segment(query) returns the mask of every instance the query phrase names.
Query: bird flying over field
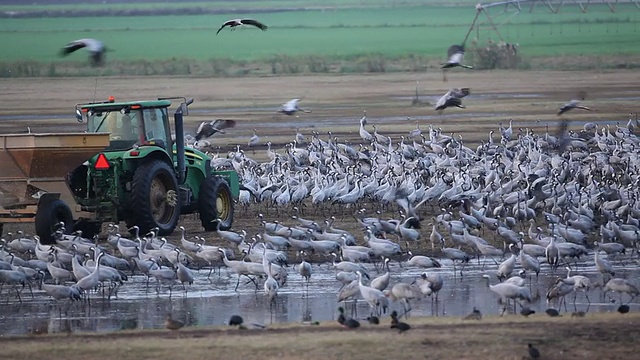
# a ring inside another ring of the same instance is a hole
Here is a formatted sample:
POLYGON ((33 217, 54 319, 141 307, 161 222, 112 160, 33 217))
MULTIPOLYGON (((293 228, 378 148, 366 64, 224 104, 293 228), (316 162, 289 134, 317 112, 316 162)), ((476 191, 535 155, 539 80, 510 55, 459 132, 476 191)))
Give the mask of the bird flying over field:
POLYGON ((93 67, 103 65, 104 58, 104 54, 107 50, 103 42, 98 40, 89 38, 86 38, 73 41, 64 46, 60 52, 60 56, 66 56, 80 49, 85 48, 90 52, 90 61, 93 67))
POLYGON ((573 109, 581 109, 589 111, 591 111, 591 109, 585 106, 581 105, 580 104, 580 100, 571 100, 559 108, 557 115, 560 115, 573 109))
POLYGON ((226 21, 221 27, 220 27, 216 33, 217 34, 224 28, 228 26, 231 27, 232 30, 239 26, 243 25, 247 25, 254 26, 262 30, 262 31, 266 31, 268 27, 267 26, 267 25, 261 23, 253 19, 234 19, 226 21))
POLYGON ((464 108, 466 107, 462 105, 461 100, 462 98, 470 94, 470 88, 453 88, 441 97, 437 102, 435 106, 435 110, 439 111, 443 110, 448 107, 453 107, 464 108))
POLYGON ((443 69, 455 67, 461 67, 469 69, 473 69, 473 66, 463 64, 464 56, 465 51, 463 46, 457 45, 452 45, 448 51, 448 61, 443 64, 441 68, 443 69))
POLYGON ((206 121, 201 123, 196 132, 196 141, 204 138, 208 138, 218 132, 225 134, 224 129, 231 128, 235 127, 236 123, 237 122, 233 120, 218 119, 211 121, 206 121))
POLYGON ((299 105, 300 99, 296 98, 289 101, 282 105, 279 111, 277 112, 282 113, 288 115, 294 115, 296 112, 301 111, 305 113, 309 113, 312 111, 304 109, 303 109, 299 107, 299 105))

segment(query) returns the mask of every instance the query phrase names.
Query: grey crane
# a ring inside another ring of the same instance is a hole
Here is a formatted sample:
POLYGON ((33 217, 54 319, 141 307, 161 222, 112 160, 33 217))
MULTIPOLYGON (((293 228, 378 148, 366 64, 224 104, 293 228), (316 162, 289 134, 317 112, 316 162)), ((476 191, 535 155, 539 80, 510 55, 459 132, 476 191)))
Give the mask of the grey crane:
POLYGON ((236 286, 234 290, 236 292, 239 285, 240 277, 244 275, 252 281, 256 287, 258 286, 253 278, 248 275, 250 274, 247 267, 247 262, 235 260, 229 260, 226 253, 222 248, 217 250, 222 254, 222 258, 225 265, 238 275, 236 286))
POLYGON ((449 107, 466 108, 462 103, 462 99, 470 94, 470 88, 454 88, 446 92, 436 103, 434 109, 437 111, 441 111, 449 107))
POLYGON ((0 270, 0 291, 3 285, 22 285, 20 288, 16 287, 16 291, 17 297, 20 303, 22 302, 20 295, 21 291, 28 285, 32 295, 33 296, 30 283, 29 283, 26 275, 22 272, 18 270, 0 270))
POLYGON ((420 255, 415 255, 410 251, 406 252, 410 257, 407 263, 410 265, 422 268, 432 268, 434 267, 439 268, 443 265, 436 259, 431 257, 420 255))
POLYGON ((230 27, 233 31, 237 27, 245 25, 252 26, 256 27, 263 31, 267 30, 268 26, 256 20, 248 18, 242 19, 232 19, 224 22, 222 26, 217 30, 216 35, 223 29, 226 27, 230 27))
MULTIPOLYGON (((253 129, 253 134, 249 140, 248 142, 248 146, 252 148, 258 145, 260 141, 260 139, 258 135, 257 134, 257 130, 255 129, 253 129)), ((254 152, 255 154, 255 149, 254 152)))
MULTIPOLYGON (((55 299, 58 303, 65 300, 69 300, 69 307, 71 302, 81 300, 82 298, 81 294, 78 288, 74 285, 69 286, 63 285, 48 284, 44 283, 45 275, 44 271, 39 271, 41 275, 41 281, 40 285, 41 289, 45 291, 48 295, 55 299)), ((60 309, 61 313, 62 311, 61 307, 60 309)))
POLYGON ((452 45, 448 50, 448 60, 442 64, 441 68, 444 69, 456 67, 461 67, 469 69, 473 69, 473 66, 463 64, 465 51, 463 46, 459 45, 452 45))
POLYGON ((104 255, 104 253, 99 253, 96 258, 94 270, 88 275, 78 280, 75 286, 82 292, 88 291, 96 288, 100 282, 100 260, 104 255))
POLYGON ((107 47, 105 46, 103 42, 95 39, 89 38, 82 38, 84 39, 75 40, 70 42, 61 49, 60 54, 62 56, 66 56, 80 49, 86 48, 89 51, 90 55, 89 57, 91 65, 95 67, 103 65, 104 59, 104 53, 108 51, 107 47))
POLYGON ((547 262, 550 266, 552 270, 553 270, 557 269, 559 262, 560 256, 558 246, 557 246, 555 241, 556 239, 556 235, 554 234, 549 243, 545 249, 545 255, 547 262))
POLYGON ((161 285, 164 285, 168 287, 169 291, 170 298, 172 294, 172 286, 174 285, 177 278, 176 270, 166 267, 160 267, 158 268, 151 268, 148 272, 150 276, 156 279, 156 291, 159 295, 161 285))
POLYGON ((603 275, 603 280, 605 274, 610 274, 611 276, 615 276, 615 272, 611 263, 607 260, 603 258, 601 258, 599 254, 600 250, 596 248, 594 256, 594 262, 597 270, 603 275))
POLYGON ((421 299, 423 294, 418 286, 410 284, 400 282, 393 285, 390 290, 385 290, 383 293, 394 302, 399 300, 402 301, 404 315, 411 311, 411 306, 409 301, 414 299, 418 300, 421 299))
POLYGON ((444 284, 444 279, 440 273, 432 272, 428 273, 424 272, 416 279, 416 283, 421 291, 425 295, 430 296, 435 293, 435 298, 432 298, 432 303, 433 301, 438 302, 438 295, 444 284))
POLYGON ((371 308, 373 314, 380 315, 382 311, 386 311, 385 304, 388 303, 385 296, 383 292, 379 290, 363 284, 362 279, 363 272, 357 271, 359 288, 362 298, 368 303, 371 308))
POLYGON ((573 284, 569 284, 564 282, 562 278, 558 278, 553 286, 548 290, 546 295, 547 303, 549 303, 555 299, 558 299, 558 311, 564 302, 565 306, 565 312, 566 310, 566 302, 565 300, 567 295, 574 291, 574 287, 573 284))
POLYGON ((264 284, 264 292, 267 296, 269 300, 270 306, 271 308, 273 305, 278 292, 279 287, 278 283, 275 279, 272 274, 272 263, 267 259, 266 252, 266 244, 263 250, 263 260, 262 264, 264 269, 264 271, 267 275, 267 279, 264 284))
POLYGON ((196 141, 210 137, 219 132, 220 133, 225 134, 225 129, 232 128, 236 126, 236 120, 221 119, 217 119, 212 121, 205 121, 200 124, 196 131, 196 135, 195 137, 196 141))
POLYGON ((384 263, 383 267, 387 267, 387 272, 384 274, 372 279, 370 283, 371 287, 375 288, 379 290, 384 291, 387 287, 389 285, 390 279, 390 272, 388 269, 388 264, 390 260, 389 258, 384 258, 384 263))
POLYGON ((293 115, 300 111, 304 113, 311 113, 311 110, 304 109, 299 106, 299 102, 302 100, 298 98, 293 98, 295 99, 290 100, 282 105, 278 111, 280 113, 287 115, 293 115))
POLYGON ((576 299, 578 290, 584 292, 587 301, 590 303, 590 300, 587 293, 591 287, 591 283, 590 279, 585 276, 581 275, 571 275, 571 271, 572 271, 570 267, 564 267, 567 271, 567 277, 561 280, 565 283, 574 286, 574 306, 576 299))
POLYGON ((239 245, 245 240, 246 236, 246 230, 241 230, 242 234, 230 231, 222 230, 221 231, 220 226, 222 222, 220 219, 216 219, 216 228, 215 233, 223 239, 229 241, 235 245, 239 245))
POLYGON ((304 259, 305 252, 300 250, 301 262, 298 266, 298 271, 300 275, 304 278, 306 286, 306 291, 308 295, 308 288, 310 280, 312 273, 312 268, 311 264, 304 259))
POLYGON ((470 262, 470 257, 467 253, 462 250, 455 248, 449 248, 445 247, 445 239, 443 237, 440 241, 442 246, 441 250, 444 256, 449 259, 452 260, 454 269, 454 277, 456 273, 456 261, 462 262, 462 268, 460 272, 460 276, 463 276, 463 271, 466 263, 470 262))
MULTIPOLYGON (((490 284, 490 275, 483 275, 482 277, 486 279, 487 286, 491 289, 490 290, 499 295, 502 303, 505 304, 502 310, 501 315, 506 311, 507 304, 508 300, 526 300, 531 302, 532 298, 529 289, 525 287, 520 287, 512 284, 506 283, 499 283, 495 285, 490 284)), ((514 307, 515 309, 515 302, 514 307)))
POLYGON ((637 287, 630 282, 626 279, 618 278, 612 278, 604 285, 603 290, 603 295, 605 295, 611 291, 619 293, 620 297, 620 302, 622 302, 622 293, 625 293, 631 296, 630 302, 637 297, 640 293, 637 287))
POLYGON ((576 99, 572 100, 571 100, 560 107, 557 113, 557 115, 562 115, 562 114, 574 109, 580 109, 590 111, 592 110, 588 107, 581 105, 580 104, 580 100, 574 100, 576 99))
POLYGON ((185 284, 186 283, 190 285, 192 285, 194 281, 194 275, 191 269, 190 269, 179 261, 177 262, 176 273, 177 279, 181 282, 185 291, 185 296, 187 291, 185 284))

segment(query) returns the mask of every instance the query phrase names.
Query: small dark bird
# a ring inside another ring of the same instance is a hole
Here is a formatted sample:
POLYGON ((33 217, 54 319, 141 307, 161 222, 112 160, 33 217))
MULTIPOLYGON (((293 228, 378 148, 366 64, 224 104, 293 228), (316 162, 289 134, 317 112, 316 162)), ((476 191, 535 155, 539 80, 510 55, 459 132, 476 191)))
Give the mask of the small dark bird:
POLYGON ((217 119, 212 121, 206 121, 201 123, 196 132, 196 140, 207 138, 213 135, 218 132, 223 134, 225 133, 224 129, 236 127, 236 121, 233 120, 217 119))
POLYGON ((464 108, 466 107, 462 105, 461 100, 462 98, 470 94, 470 88, 455 88, 450 90, 438 100, 435 106, 435 110, 439 111, 443 110, 448 107, 453 107, 464 108))
POLYGON ((229 320, 228 325, 233 326, 239 326, 243 324, 243 319, 241 316, 237 315, 232 315, 229 320))
POLYGON ((104 53, 108 50, 105 46, 101 41, 94 39, 88 38, 73 41, 64 46, 60 53, 61 56, 66 56, 80 49, 85 48, 89 51, 90 55, 90 59, 91 65, 95 67, 103 65, 104 57, 104 53))
POLYGON ((177 330, 183 327, 184 325, 185 324, 181 322, 173 319, 170 314, 167 314, 165 320, 165 328, 169 329, 170 330, 177 330))
POLYGON ((360 323, 356 320, 352 318, 346 318, 344 314, 344 308, 339 306, 338 310, 340 314, 339 313, 338 321, 342 326, 343 327, 349 329, 355 329, 359 327, 360 323))
POLYGON ((397 324, 399 322, 398 319, 398 314, 395 310, 390 314, 391 318, 391 325, 397 324))
POLYGON ((618 307, 617 311, 622 314, 625 314, 629 312, 630 308, 628 305, 624 304, 623 304, 618 307))
POLYGON ((343 307, 339 307, 338 309, 339 313, 338 319, 337 320, 339 324, 344 325, 346 321, 346 318, 344 314, 344 309, 343 307))
POLYGON ((520 312, 520 314, 526 317, 528 317, 530 315, 535 314, 535 311, 527 307, 525 307, 523 306, 520 312))
POLYGON ((399 333, 402 333, 411 329, 411 326, 408 324, 404 322, 399 322, 395 323, 390 324, 390 328, 394 329, 398 329, 399 333))
POLYGON ((368 322, 371 324, 378 325, 379 323, 380 322, 378 317, 374 315, 367 317, 368 322))
POLYGON ((348 329, 355 329, 359 327, 360 327, 360 322, 352 318, 348 318, 342 326, 348 329))
POLYGON ((555 309, 551 308, 549 308, 545 310, 545 312, 548 316, 552 317, 556 317, 560 316, 559 312, 555 309))
POLYGON ((463 316, 463 320, 481 320, 482 318, 482 313, 475 307, 474 307, 472 312, 464 317, 463 316))
POLYGON ((573 109, 581 109, 589 111, 591 111, 591 109, 585 106, 579 105, 580 101, 578 100, 572 100, 560 107, 558 112, 557 115, 560 115, 564 113, 573 109))
POLYGON ((267 26, 267 25, 261 23, 253 19, 233 19, 227 21, 220 27, 216 33, 217 34, 224 28, 228 26, 233 30, 237 27, 243 25, 247 25, 254 26, 262 30, 262 31, 266 31, 268 27, 267 26))
POLYGON ((532 359, 539 359, 540 357, 540 353, 538 349, 534 347, 530 342, 528 345, 528 349, 529 357, 532 359))

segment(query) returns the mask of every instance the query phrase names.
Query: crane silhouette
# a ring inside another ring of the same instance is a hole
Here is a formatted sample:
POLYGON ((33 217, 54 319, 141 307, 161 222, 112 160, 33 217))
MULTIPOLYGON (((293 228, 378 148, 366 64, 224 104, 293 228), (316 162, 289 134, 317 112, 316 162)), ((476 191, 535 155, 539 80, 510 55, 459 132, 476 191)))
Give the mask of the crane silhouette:
POLYGON ((218 30, 217 29, 216 35, 223 29, 226 27, 230 27, 233 30, 237 27, 244 25, 253 26, 258 28, 263 31, 267 30, 268 26, 256 20, 252 19, 234 19, 226 21, 218 30))
POLYGON ((90 38, 85 38, 83 39, 75 40, 71 42, 64 46, 60 52, 60 56, 66 56, 80 49, 86 48, 89 51, 90 55, 89 57, 91 65, 95 67, 103 65, 104 61, 104 53, 108 51, 108 50, 104 43, 98 40, 90 38))

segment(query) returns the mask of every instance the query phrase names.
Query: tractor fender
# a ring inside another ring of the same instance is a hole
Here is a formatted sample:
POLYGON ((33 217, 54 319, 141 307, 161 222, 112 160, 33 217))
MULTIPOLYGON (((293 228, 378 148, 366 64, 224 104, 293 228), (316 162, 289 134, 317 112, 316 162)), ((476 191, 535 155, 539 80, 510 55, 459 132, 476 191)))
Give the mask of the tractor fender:
POLYGON ((167 163, 168 164, 173 164, 167 152, 163 148, 156 146, 141 146, 125 152, 122 157, 123 161, 123 170, 128 171, 134 171, 138 167, 138 163, 143 160, 145 162, 149 161, 153 159, 157 159, 167 163))

